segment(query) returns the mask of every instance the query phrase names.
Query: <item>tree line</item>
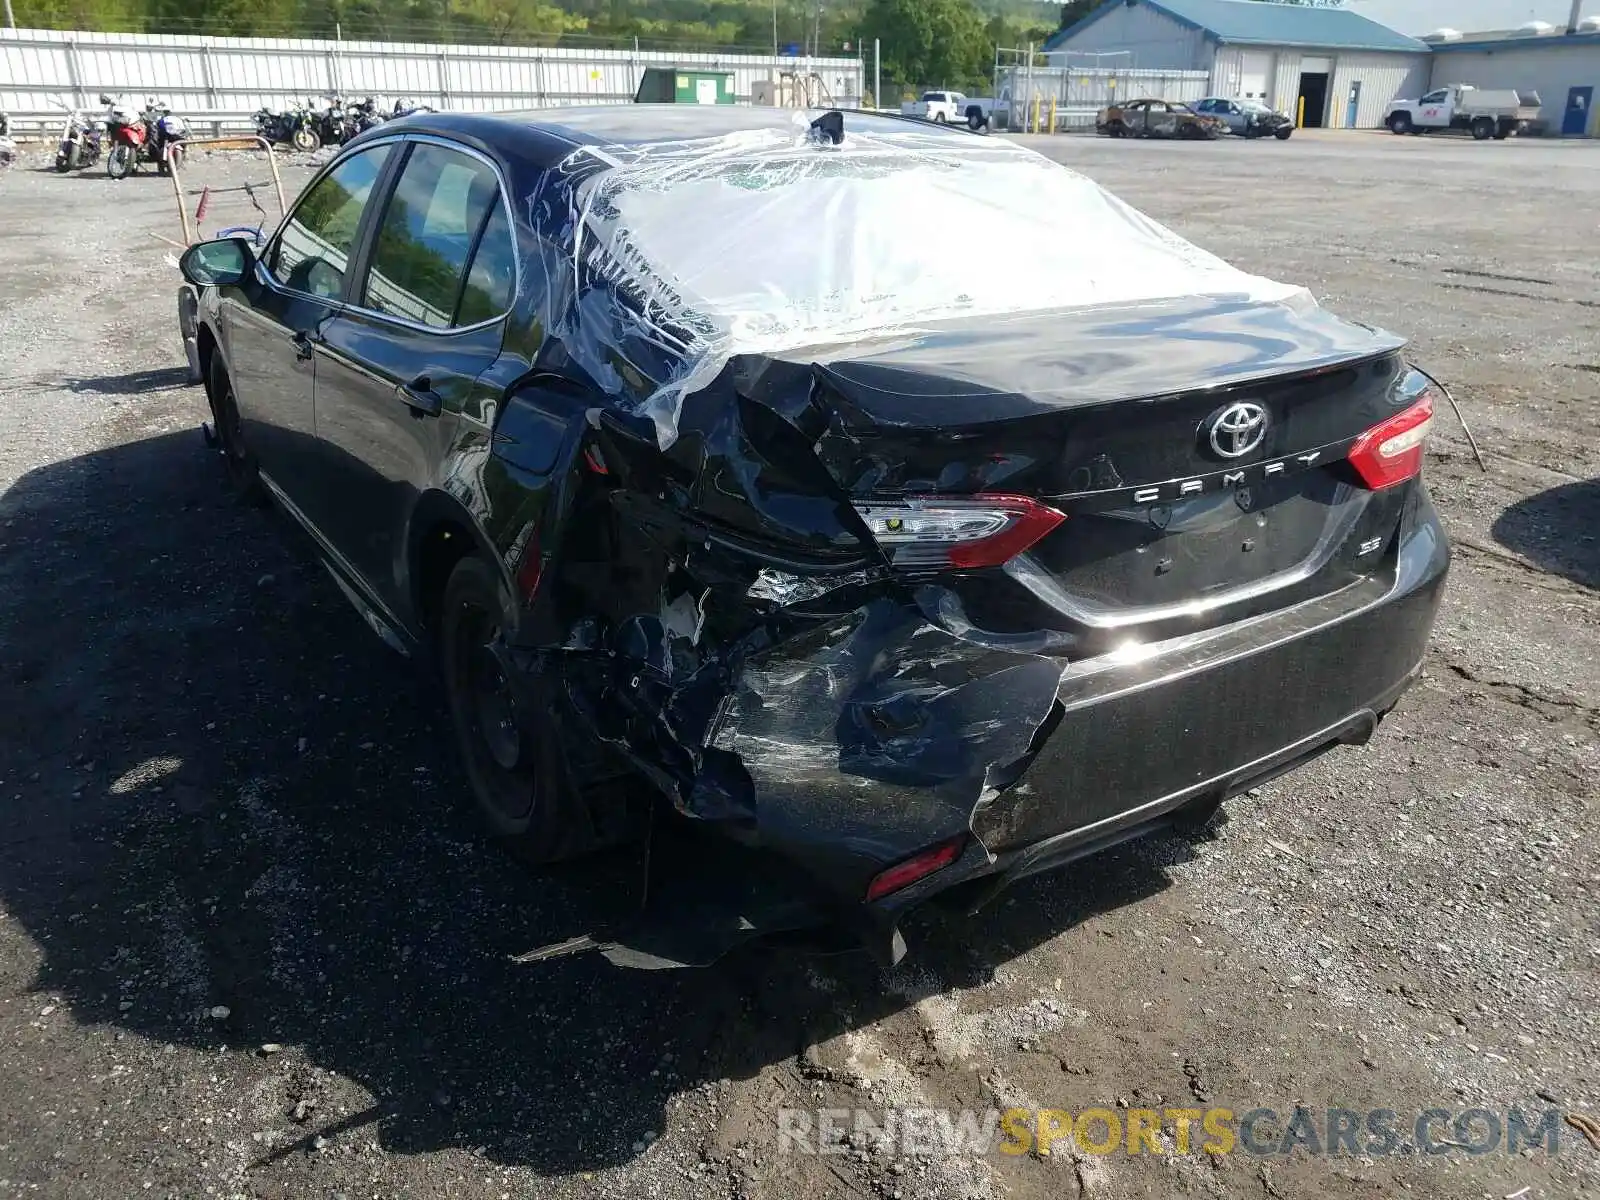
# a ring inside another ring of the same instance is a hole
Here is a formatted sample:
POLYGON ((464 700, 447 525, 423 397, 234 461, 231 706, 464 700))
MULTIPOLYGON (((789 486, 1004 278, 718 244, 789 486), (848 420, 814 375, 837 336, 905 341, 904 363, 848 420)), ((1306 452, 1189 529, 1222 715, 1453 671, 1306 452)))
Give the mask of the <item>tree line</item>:
MULTIPOLYGON (((1070 26, 1097 7, 1101 0, 821 0, 208 0, 202 7, 191 0, 12 0, 21 27, 244 37, 295 37, 455 43, 765 52, 859 56, 870 63, 875 38, 881 47, 884 94, 878 102, 891 104, 922 87, 949 87, 974 93, 986 90, 998 52, 1040 45, 1059 28, 1070 26)), ((1338 0, 1289 0, 1300 3, 1334 3, 1338 0)))

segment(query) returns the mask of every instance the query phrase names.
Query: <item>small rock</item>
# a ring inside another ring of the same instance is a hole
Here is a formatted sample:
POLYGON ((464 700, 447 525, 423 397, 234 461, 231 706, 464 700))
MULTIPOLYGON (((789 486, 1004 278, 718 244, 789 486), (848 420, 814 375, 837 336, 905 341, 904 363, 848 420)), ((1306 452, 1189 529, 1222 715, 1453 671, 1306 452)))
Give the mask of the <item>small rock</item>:
POLYGON ((267 587, 275 583, 275 576, 269 573, 259 577, 257 581, 257 587, 262 588, 267 587))
POLYGON ((291 1114, 291 1119, 297 1123, 304 1123, 310 1116, 317 1106, 317 1101, 312 1098, 303 1098, 296 1102, 291 1114))
POLYGON ((449 1107, 452 1099, 449 1093, 441 1090, 434 1093, 432 1099, 433 1103, 438 1107, 443 1108, 449 1107))
POLYGON ((302 754, 306 752, 308 745, 308 739, 304 737, 300 737, 297 741, 297 751, 302 754))
POLYGON ((1556 1096, 1550 1091, 1546 1089, 1539 1089, 1534 1093, 1538 1098, 1552 1104, 1559 1103, 1556 1096))
POLYGON ((229 1007, 222 1005, 213 1006, 209 1011, 209 1015, 213 1020, 222 1021, 226 1020, 231 1016, 231 1011, 229 1007))
POLYGON ((259 1048, 261 1055, 274 1055, 281 1052, 282 1048, 281 1044, 273 1043, 264 1043, 259 1048))
POLYGON ((320 1152, 325 1150, 329 1144, 329 1139, 321 1134, 317 1134, 312 1140, 311 1145, 313 1150, 320 1152))

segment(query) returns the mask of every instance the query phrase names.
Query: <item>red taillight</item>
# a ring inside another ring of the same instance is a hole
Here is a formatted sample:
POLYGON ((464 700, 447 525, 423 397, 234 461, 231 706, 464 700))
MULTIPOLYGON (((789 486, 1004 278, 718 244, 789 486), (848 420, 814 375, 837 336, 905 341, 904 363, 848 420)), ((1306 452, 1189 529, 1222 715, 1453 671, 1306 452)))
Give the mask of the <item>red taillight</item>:
POLYGON ((899 891, 943 868, 947 867, 960 857, 967 838, 963 835, 923 852, 883 871, 873 878, 867 890, 866 900, 870 902, 899 891))
POLYGON ((895 564, 903 566, 950 566, 965 569, 999 566, 1027 550, 1067 518, 1064 514, 1028 497, 1004 495, 980 495, 971 497, 918 496, 901 501, 857 504, 856 509, 877 542, 889 551, 895 564))
POLYGON ((1431 387, 1410 407, 1364 432, 1350 450, 1349 460, 1364 484, 1374 490, 1389 487, 1417 476, 1421 470, 1427 437, 1434 413, 1434 399, 1431 387))

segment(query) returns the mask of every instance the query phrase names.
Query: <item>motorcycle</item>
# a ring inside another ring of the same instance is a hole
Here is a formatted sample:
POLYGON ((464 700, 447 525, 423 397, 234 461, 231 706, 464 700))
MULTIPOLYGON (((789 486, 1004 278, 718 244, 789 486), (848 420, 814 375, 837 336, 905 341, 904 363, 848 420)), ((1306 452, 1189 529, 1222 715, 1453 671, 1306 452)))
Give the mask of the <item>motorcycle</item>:
POLYGON ((155 163, 160 175, 169 175, 172 161, 181 162, 184 141, 188 135, 187 123, 182 118, 174 115, 167 106, 149 98, 144 110, 136 113, 127 105, 102 94, 101 101, 109 106, 107 131, 111 146, 107 156, 107 170, 111 178, 119 180, 137 171, 141 163, 155 163))
POLYGON ((325 98, 329 104, 317 114, 316 131, 323 145, 342 145, 354 137, 357 131, 357 125, 349 107, 338 94, 328 94, 325 98))
POLYGON ((397 119, 417 113, 433 113, 438 110, 428 105, 418 103, 410 98, 399 98, 395 103, 392 114, 391 119, 397 119))
POLYGON ((276 113, 264 107, 254 114, 254 120, 259 134, 273 144, 287 144, 302 152, 315 151, 323 144, 316 128, 317 116, 307 105, 297 105, 289 109, 276 113))
POLYGON ((94 165, 100 158, 102 151, 102 122, 91 119, 80 109, 70 109, 57 101, 57 106, 67 111, 55 158, 55 170, 62 173, 94 165))
POLYGON ((8 136, 9 128, 9 115, 0 110, 0 168, 9 167, 15 160, 17 153, 17 144, 8 136))
POLYGON ((358 103, 351 105, 349 111, 355 125, 356 134, 363 133, 388 121, 388 115, 380 109, 378 101, 374 96, 368 96, 358 103))

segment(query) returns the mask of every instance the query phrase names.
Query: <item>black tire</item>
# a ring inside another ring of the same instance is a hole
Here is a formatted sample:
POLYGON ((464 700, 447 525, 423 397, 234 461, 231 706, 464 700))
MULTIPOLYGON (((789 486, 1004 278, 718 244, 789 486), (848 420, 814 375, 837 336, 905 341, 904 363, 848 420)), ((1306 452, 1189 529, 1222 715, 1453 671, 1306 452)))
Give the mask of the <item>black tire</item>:
POLYGON ((126 177, 134 167, 134 152, 132 147, 125 143, 118 143, 112 146, 107 158, 107 172, 109 177, 114 180, 120 180, 126 177))
POLYGON ((70 170, 68 154, 65 152, 58 151, 54 164, 55 170, 59 173, 66 173, 70 170))
POLYGON ((1502 127, 1495 132, 1495 140, 1507 140, 1511 135, 1511 129, 1502 127))
POLYGON ((1492 118, 1482 117, 1473 120, 1471 127, 1472 136, 1476 140, 1488 140, 1495 133, 1496 123, 1492 118))
POLYGON ((490 647, 501 637, 503 609, 498 575, 483 558, 469 554, 456 565, 446 585, 440 621, 438 654, 458 743, 478 808, 492 833, 508 842, 518 856, 535 863, 554 863, 594 849, 596 841, 582 806, 566 779, 558 731, 547 704, 533 707, 517 699, 490 647))
POLYGON ((1407 112, 1396 112, 1389 117, 1387 124, 1391 132, 1396 135, 1403 135, 1413 132, 1412 120, 1407 112))
POLYGON ((935 114, 933 118, 934 123, 943 124, 947 124, 947 119, 944 113, 941 111, 935 114))
POLYGON ((242 502, 258 507, 266 505, 268 495, 260 479, 258 464, 246 445, 240 415, 229 376, 220 354, 214 350, 208 369, 207 390, 217 442, 223 456, 230 484, 242 502))
POLYGON ((1275 131, 1274 135, 1277 140, 1288 140, 1294 131, 1292 126, 1284 126, 1275 131))
POLYGON ((290 141, 295 150, 303 152, 313 152, 321 147, 321 140, 316 131, 308 126, 302 125, 293 132, 290 141))

